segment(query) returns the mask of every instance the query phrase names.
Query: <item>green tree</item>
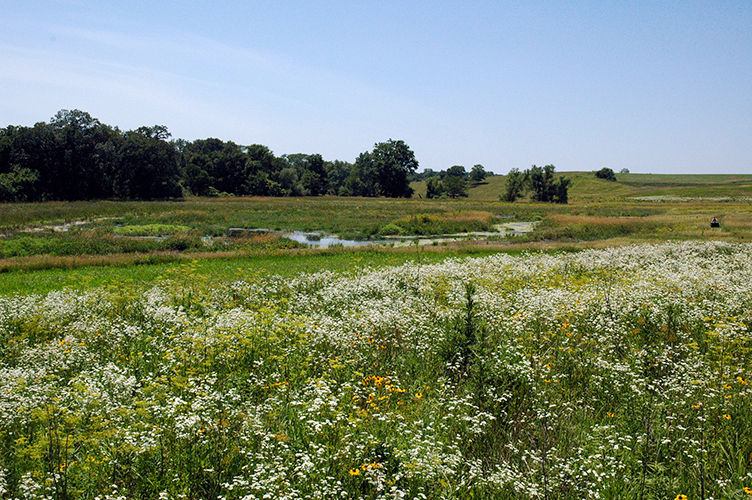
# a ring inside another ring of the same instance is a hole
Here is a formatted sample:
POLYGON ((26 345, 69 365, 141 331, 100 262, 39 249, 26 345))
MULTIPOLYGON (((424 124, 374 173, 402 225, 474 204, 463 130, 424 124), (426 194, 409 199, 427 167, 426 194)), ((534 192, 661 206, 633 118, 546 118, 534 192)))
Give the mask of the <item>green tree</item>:
POLYGON ((243 195, 243 186, 247 179, 247 157, 241 146, 231 142, 225 142, 215 137, 191 142, 185 146, 183 154, 185 165, 186 186, 194 195, 207 196, 222 192, 238 195, 243 195))
POLYGON ((150 199, 177 198, 182 196, 182 189, 179 183, 180 177, 179 154, 175 147, 165 139, 170 138, 166 128, 162 126, 142 127, 134 131, 125 132, 117 156, 117 169, 115 177, 115 194, 121 198, 130 199, 150 199))
POLYGON ((544 167, 539 167, 534 164, 531 168, 525 171, 525 175, 531 194, 533 200, 541 202, 549 202, 553 197, 553 189, 554 169, 553 165, 547 165, 544 167))
POLYGON ((32 127, 8 127, 0 132, 0 174, 6 174, 4 181, 7 187, 13 186, 13 197, 30 201, 39 200, 71 200, 105 198, 112 195, 112 176, 114 172, 115 154, 120 137, 119 131, 101 123, 86 112, 61 110, 47 123, 41 122, 32 127))
POLYGON ((522 196, 525 190, 526 184, 526 176, 516 168, 512 168, 506 177, 505 181, 504 190, 500 197, 502 201, 513 202, 522 196))
POLYGON ((300 181, 304 193, 310 196, 318 196, 326 193, 327 189, 327 174, 324 160, 320 154, 291 154, 280 157, 290 166, 295 169, 297 177, 300 181))
POLYGON ((426 181, 426 197, 430 199, 437 198, 441 197, 443 193, 443 185, 439 177, 433 176, 435 177, 429 177, 426 181))
POLYGON ((481 164, 475 164, 472 169, 469 176, 471 181, 474 185, 478 185, 484 181, 488 175, 484 168, 481 164))
POLYGON ((6 173, 0 173, 0 202, 19 201, 32 201, 35 197, 35 193, 34 186, 37 182, 39 177, 38 172, 22 167, 15 165, 6 173))
POLYGON ((291 167, 286 167, 281 170, 278 175, 278 181, 282 191, 283 196, 302 196, 304 192, 303 184, 301 183, 295 168, 291 167))
POLYGON ((553 196, 550 201, 561 204, 568 204, 568 189, 571 183, 571 179, 562 176, 554 183, 553 192, 553 196))
POLYGON ((535 165, 521 173, 514 167, 506 177, 505 188, 500 197, 503 201, 513 202, 527 192, 531 192, 531 200, 543 202, 568 203, 568 189, 572 181, 564 176, 556 178, 554 174, 555 168, 552 164, 541 167, 535 165))
POLYGON ((443 186, 443 191, 449 198, 468 197, 468 185, 467 174, 463 166, 456 165, 447 169, 447 171, 442 182, 443 186))
POLYGON ((339 195, 341 190, 343 190, 348 177, 354 166, 348 162, 337 160, 333 161, 326 161, 324 167, 326 171, 327 185, 327 194, 334 195, 339 195))
POLYGON ((615 182, 617 179, 613 170, 607 167, 605 167, 594 173, 596 178, 597 178, 615 182))
MULTIPOLYGON (((9 126, 0 130, 0 201, 36 201, 42 198, 39 178, 45 162, 46 152, 41 142, 35 140, 35 128, 9 126)), ((43 128, 48 129, 47 125, 42 123, 43 128)))
POLYGON ((275 157, 271 150, 266 146, 257 144, 246 147, 247 164, 247 171, 244 182, 242 186, 242 194, 246 195, 269 196, 281 196, 283 193, 277 179, 279 174, 287 165, 283 159, 275 157))
POLYGON ((571 182, 568 178, 562 176, 556 179, 554 175, 555 169, 554 165, 547 165, 541 168, 534 165, 529 169, 525 171, 525 175, 531 194, 532 200, 543 202, 568 203, 568 188, 571 182))
POLYGON ((372 153, 365 152, 360 154, 356 160, 341 192, 342 195, 349 196, 354 196, 375 197, 380 194, 377 169, 372 153))
POLYGON ((390 138, 387 142, 377 143, 370 155, 378 188, 378 195, 389 197, 410 197, 413 191, 409 184, 408 175, 416 171, 418 167, 418 162, 413 152, 403 140, 394 141, 390 138))
POLYGON ((60 110, 50 121, 49 126, 55 138, 55 143, 46 145, 54 150, 50 154, 54 159, 41 165, 40 178, 44 190, 52 199, 71 200, 105 198, 112 195, 112 164, 116 147, 113 143, 118 142, 113 136, 118 133, 86 112, 77 110, 60 110), (108 147, 110 141, 114 142, 108 147))

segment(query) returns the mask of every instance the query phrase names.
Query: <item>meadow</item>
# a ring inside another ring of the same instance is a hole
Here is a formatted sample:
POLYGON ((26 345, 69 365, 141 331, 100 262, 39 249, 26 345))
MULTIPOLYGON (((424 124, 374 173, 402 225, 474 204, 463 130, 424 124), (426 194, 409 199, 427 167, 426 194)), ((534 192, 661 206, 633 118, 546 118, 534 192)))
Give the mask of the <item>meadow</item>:
POLYGON ((484 498, 492 499, 671 498, 746 498, 752 483, 751 323, 752 256, 749 244, 682 242, 555 254, 496 255, 339 273, 323 272, 280 278, 238 272, 235 281, 208 286, 188 269, 146 291, 124 288, 14 296, 0 300, 0 398, 2 491, 7 498, 484 498))
POLYGON ((632 174, 617 174, 618 183, 597 179, 589 172, 569 172, 572 182, 569 205, 498 202, 503 186, 504 176, 495 176, 469 191, 469 198, 429 200, 421 197, 426 189, 424 183, 414 183, 416 197, 407 200, 327 197, 309 198, 192 198, 168 202, 121 202, 109 201, 0 204, 0 271, 85 268, 93 266, 126 266, 203 259, 275 256, 301 247, 275 233, 243 238, 228 237, 235 228, 280 231, 318 231, 354 240, 377 240, 390 235, 417 236, 494 231, 494 226, 504 222, 539 222, 535 232, 510 239, 503 232, 493 237, 484 236, 481 243, 503 247, 597 246, 670 240, 721 239, 728 241, 749 241, 752 236, 752 176, 728 175, 699 176, 632 174), (721 219, 721 230, 711 231, 708 224, 713 215, 721 219))
POLYGON ((82 254, 33 253, 5 258, 0 276, 0 498, 37 499, 223 498, 340 499, 732 499, 752 498, 752 250, 749 200, 744 190, 752 176, 718 176, 698 182, 676 176, 653 185, 617 186, 618 197, 584 176, 575 179, 569 206, 500 203, 487 194, 502 179, 492 179, 466 200, 190 199, 182 202, 1 205, 4 243, 20 238, 60 239, 185 238, 219 237, 231 226, 380 233, 389 224, 422 232, 426 224, 477 223, 490 215, 540 221, 533 234, 431 246, 306 249, 266 234, 241 239, 224 248, 149 249, 82 254), (83 221, 61 236, 50 225, 83 221), (711 215, 722 219, 721 231, 706 227, 711 215), (725 196, 708 196, 725 186, 725 196))

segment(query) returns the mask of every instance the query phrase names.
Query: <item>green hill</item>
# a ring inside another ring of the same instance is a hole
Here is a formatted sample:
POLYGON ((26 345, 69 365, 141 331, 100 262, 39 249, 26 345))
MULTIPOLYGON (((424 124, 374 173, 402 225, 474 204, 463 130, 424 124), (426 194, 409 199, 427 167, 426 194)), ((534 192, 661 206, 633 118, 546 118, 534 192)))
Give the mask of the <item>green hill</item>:
MULTIPOLYGON (((703 175, 675 174, 616 174, 616 182, 596 178, 593 172, 563 172, 556 174, 568 177, 572 180, 569 192, 570 203, 612 200, 622 198, 654 198, 659 201, 663 198, 671 200, 677 197, 718 199, 723 198, 752 198, 752 175, 707 174, 703 175)), ((486 182, 469 189, 469 199, 476 201, 497 201, 503 189, 506 176, 498 175, 487 178, 486 182)), ((425 182, 416 182, 412 184, 416 196, 425 197, 425 182)))

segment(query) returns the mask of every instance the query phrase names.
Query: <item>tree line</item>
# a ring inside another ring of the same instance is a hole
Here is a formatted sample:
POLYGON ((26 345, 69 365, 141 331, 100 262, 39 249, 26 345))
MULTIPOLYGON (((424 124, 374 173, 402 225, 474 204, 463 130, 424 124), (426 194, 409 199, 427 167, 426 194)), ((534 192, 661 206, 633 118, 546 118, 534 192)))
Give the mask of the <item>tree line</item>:
POLYGON ((0 130, 0 201, 88 200, 93 199, 154 199, 179 198, 187 194, 203 196, 229 195, 244 196, 317 196, 321 195, 411 197, 410 177, 418 169, 418 162, 412 150, 400 139, 375 144, 373 150, 361 153, 353 163, 338 160, 325 161, 320 154, 293 154, 277 156, 266 146, 258 144, 244 146, 214 138, 186 141, 181 139, 173 140, 167 128, 160 125, 125 131, 102 123, 88 113, 78 110, 60 110, 48 123, 40 122, 31 127, 9 126, 0 130))

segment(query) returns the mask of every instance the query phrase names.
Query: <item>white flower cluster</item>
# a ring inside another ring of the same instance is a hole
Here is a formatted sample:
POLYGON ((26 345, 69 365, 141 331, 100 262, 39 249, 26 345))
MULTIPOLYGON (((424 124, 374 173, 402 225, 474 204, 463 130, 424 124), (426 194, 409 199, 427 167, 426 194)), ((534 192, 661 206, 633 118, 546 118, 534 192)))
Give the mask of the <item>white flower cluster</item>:
POLYGON ((164 283, 138 295, 132 291, 62 292, 0 299, 0 492, 4 498, 220 498, 224 499, 601 498, 671 497, 701 490, 717 499, 745 496, 752 477, 752 388, 752 246, 743 244, 685 242, 554 254, 499 255, 368 270, 357 274, 316 273, 291 279, 250 277, 222 286, 164 283))

